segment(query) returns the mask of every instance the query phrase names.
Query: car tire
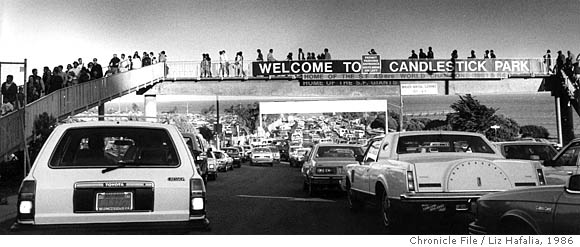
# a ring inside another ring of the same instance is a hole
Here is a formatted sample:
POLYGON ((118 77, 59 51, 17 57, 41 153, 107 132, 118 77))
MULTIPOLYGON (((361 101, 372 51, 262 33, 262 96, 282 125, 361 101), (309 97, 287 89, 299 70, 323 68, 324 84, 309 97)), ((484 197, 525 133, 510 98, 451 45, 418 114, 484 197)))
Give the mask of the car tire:
POLYGON ((362 208, 363 204, 360 200, 356 198, 352 189, 350 183, 347 183, 346 194, 347 192, 347 202, 350 210, 354 211, 358 211, 362 208))
POLYGON ((397 211, 396 213, 392 204, 392 203, 388 198, 386 190, 383 189, 381 194, 380 197, 380 204, 379 202, 380 209, 380 213, 383 225, 388 231, 393 230, 396 223, 396 220, 395 215, 397 215, 397 211))

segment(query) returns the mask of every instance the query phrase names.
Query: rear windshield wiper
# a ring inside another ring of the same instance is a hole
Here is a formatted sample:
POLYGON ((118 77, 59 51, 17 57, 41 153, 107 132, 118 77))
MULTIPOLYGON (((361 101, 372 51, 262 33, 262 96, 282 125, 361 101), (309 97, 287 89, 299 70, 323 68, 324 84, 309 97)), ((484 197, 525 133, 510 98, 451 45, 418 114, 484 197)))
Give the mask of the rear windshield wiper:
POLYGON ((127 165, 134 164, 134 162, 132 161, 126 162, 121 160, 116 163, 116 166, 110 167, 108 167, 102 170, 102 174, 106 173, 110 171, 116 170, 117 169, 126 167, 127 165))

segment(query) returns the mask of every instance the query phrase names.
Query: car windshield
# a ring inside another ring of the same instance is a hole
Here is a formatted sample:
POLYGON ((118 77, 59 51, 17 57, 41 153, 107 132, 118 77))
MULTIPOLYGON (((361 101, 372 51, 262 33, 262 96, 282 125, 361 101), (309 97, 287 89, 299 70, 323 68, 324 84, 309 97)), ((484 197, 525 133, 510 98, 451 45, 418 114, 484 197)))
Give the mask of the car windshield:
POLYGON ((298 150, 297 153, 298 155, 302 155, 302 156, 306 154, 308 151, 309 150, 298 150))
POLYGON ((418 153, 456 152, 479 153, 495 153, 493 149, 479 136, 463 135, 456 135, 435 134, 431 135, 421 135, 401 136, 398 141, 397 150, 397 154, 418 153))
POLYGON ((179 165, 179 161, 175 149, 168 132, 162 129, 130 127, 89 127, 69 129, 65 132, 59 142, 49 162, 50 166, 54 168, 95 167, 106 167, 115 166, 121 164, 138 167, 143 166, 168 167, 174 167, 179 165))
POLYGON ((323 146, 318 148, 317 153, 318 157, 321 158, 350 158, 354 159, 355 155, 362 155, 363 151, 362 152, 362 148, 353 146, 350 147, 346 146, 323 146))
POLYGON ((216 159, 219 159, 224 158, 224 155, 220 152, 214 152, 214 155, 216 159))
POLYGON ((254 153, 258 153, 271 152, 271 150, 267 148, 255 148, 253 151, 254 153))
POLYGON ((532 160, 532 155, 539 156, 539 160, 550 160, 554 157, 556 153, 554 149, 550 146, 546 145, 527 145, 519 144, 517 145, 507 145, 503 147, 503 150, 507 159, 517 159, 532 160))

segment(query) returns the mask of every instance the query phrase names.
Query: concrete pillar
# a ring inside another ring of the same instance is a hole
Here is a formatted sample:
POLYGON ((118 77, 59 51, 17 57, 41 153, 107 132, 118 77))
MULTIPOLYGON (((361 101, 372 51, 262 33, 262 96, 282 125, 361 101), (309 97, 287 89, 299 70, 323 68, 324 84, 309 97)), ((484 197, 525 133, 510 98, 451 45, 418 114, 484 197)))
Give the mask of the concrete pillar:
POLYGON ((105 109, 105 105, 106 104, 102 103, 98 105, 98 121, 104 121, 105 109))
POLYGON ((145 101, 144 106, 145 110, 144 113, 147 121, 153 122, 157 122, 157 110, 156 95, 152 94, 148 94, 143 96, 145 101))
POLYGON ((561 97, 560 100, 560 105, 561 117, 560 115, 561 123, 561 127, 563 146, 567 144, 572 140, 574 139, 574 134, 573 115, 574 113, 572 107, 569 102, 569 98, 567 97, 561 97))

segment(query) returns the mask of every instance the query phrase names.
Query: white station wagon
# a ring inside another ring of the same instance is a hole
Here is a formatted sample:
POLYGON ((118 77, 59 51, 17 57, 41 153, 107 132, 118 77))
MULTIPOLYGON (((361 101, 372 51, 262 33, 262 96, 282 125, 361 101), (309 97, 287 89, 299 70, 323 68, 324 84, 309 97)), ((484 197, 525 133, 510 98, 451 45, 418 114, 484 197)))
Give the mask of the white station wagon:
POLYGON ((347 191, 349 206, 353 209, 359 208, 364 200, 380 205, 384 226, 389 228, 399 220, 403 220, 403 216, 412 213, 442 212, 451 213, 458 211, 468 210, 471 202, 486 194, 510 189, 537 186, 546 184, 542 168, 539 161, 515 160, 508 160, 481 134, 466 132, 444 131, 391 132, 383 138, 373 139, 364 155, 357 158, 358 164, 347 165, 347 191))
POLYGON ((133 226, 137 229, 190 229, 194 227, 206 228, 210 223, 206 216, 206 191, 202 177, 198 174, 194 161, 180 132, 173 125, 139 122, 87 122, 85 123, 64 124, 56 127, 41 150, 29 173, 22 183, 19 193, 17 221, 11 230, 63 229, 110 229, 117 228, 128 229, 133 226))

